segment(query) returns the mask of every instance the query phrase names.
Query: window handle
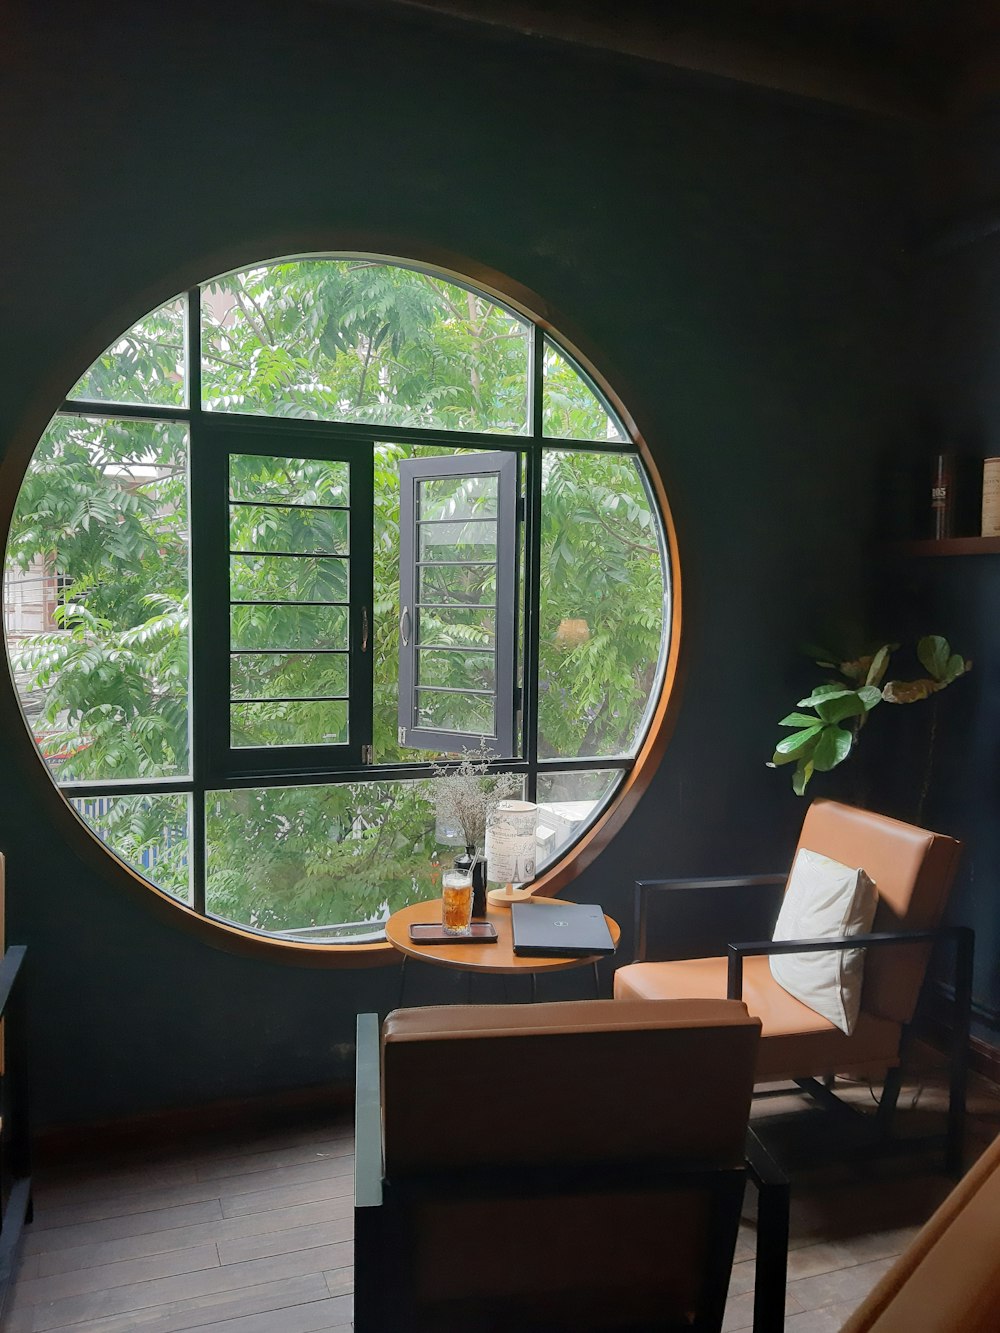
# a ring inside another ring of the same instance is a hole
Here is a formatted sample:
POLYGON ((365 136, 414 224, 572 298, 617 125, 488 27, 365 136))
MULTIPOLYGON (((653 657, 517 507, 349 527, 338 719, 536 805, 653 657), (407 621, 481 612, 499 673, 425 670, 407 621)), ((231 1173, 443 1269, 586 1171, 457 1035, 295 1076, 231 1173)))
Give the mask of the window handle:
POLYGON ((399 631, 402 644, 404 647, 408 646, 410 633, 410 611, 407 605, 402 608, 399 620, 399 631))
POLYGON ((368 647, 369 633, 369 626, 368 609, 365 604, 362 608, 362 631, 361 652, 365 653, 368 647))

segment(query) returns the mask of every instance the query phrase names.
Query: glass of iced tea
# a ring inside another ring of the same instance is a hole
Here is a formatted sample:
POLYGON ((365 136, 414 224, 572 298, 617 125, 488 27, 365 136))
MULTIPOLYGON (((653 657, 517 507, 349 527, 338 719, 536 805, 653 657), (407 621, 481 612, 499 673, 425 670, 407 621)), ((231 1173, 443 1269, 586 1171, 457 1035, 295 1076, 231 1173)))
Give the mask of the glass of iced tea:
POLYGON ((470 934, 473 893, 472 875, 469 871, 452 869, 444 872, 442 879, 442 926, 446 934, 460 936, 470 934))

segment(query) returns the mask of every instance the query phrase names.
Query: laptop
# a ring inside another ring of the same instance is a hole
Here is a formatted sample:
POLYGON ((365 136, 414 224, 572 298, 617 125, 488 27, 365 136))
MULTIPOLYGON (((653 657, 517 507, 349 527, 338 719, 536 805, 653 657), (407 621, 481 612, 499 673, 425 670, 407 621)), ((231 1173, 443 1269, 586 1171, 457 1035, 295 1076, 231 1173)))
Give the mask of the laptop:
POLYGON ((536 899, 512 904, 513 954, 524 957, 575 957, 614 954, 615 949, 601 906, 594 904, 573 904, 547 899, 536 899))

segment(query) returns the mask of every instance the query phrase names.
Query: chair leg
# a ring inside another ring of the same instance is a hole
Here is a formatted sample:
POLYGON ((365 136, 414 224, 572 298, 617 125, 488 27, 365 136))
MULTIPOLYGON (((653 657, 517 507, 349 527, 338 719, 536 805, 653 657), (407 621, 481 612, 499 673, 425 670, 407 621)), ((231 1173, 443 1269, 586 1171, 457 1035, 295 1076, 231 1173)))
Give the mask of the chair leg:
POLYGON ((886 1075, 881 1096, 876 1114, 876 1121, 879 1137, 887 1140, 891 1135, 891 1130, 902 1082, 902 1067, 898 1065, 888 1069, 886 1075))
POLYGON ((789 1188, 787 1183, 783 1185, 769 1184, 758 1186, 757 1232, 753 1333, 780 1333, 784 1326, 789 1219, 789 1188))
POLYGON ((955 944, 955 977, 949 1101, 946 1140, 946 1170, 958 1178, 963 1172, 968 1065, 968 1048, 971 1020, 974 936, 971 930, 966 928, 958 933, 955 944))
POLYGON ((747 1132, 746 1151, 748 1168, 757 1192, 757 1233, 754 1302, 753 1333, 783 1333, 786 1290, 790 1195, 789 1179, 771 1156, 751 1127, 747 1132))

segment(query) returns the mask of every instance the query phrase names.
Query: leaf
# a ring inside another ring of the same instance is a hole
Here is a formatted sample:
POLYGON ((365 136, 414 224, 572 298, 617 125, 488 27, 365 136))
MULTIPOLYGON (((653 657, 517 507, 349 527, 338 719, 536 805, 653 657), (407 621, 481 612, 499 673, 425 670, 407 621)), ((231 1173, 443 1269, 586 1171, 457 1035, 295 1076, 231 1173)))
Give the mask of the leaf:
POLYGON ((825 723, 830 724, 837 723, 849 717, 861 715, 865 710, 865 705, 859 696, 859 691, 853 691, 845 696, 823 700, 817 703, 816 708, 819 715, 825 723))
POLYGON ((864 656, 854 660, 842 661, 837 665, 837 669, 845 676, 852 681, 861 682, 866 680, 873 660, 870 656, 864 656))
POLYGON ((817 716, 793 711, 784 718, 777 724, 781 726, 808 727, 816 726, 820 720, 817 716))
POLYGON ((963 659, 960 654, 953 654, 948 660, 945 673, 943 680, 943 684, 949 684, 961 676, 971 670, 972 663, 963 659))
POLYGON ((817 686, 809 697, 799 700, 797 706, 802 708, 809 707, 818 707, 819 703, 840 697, 855 696, 856 690, 837 684, 817 686))
POLYGON ((814 771, 814 764, 812 760, 800 760, 800 761, 792 777, 793 790, 797 796, 803 796, 814 771))
POLYGON ((772 756, 771 760, 766 762, 766 766, 770 768, 775 768, 792 763, 797 762, 799 756, 795 754, 789 755, 779 755, 776 751, 772 756))
POLYGON ((940 636, 926 636, 917 643, 917 656, 921 664, 932 678, 936 681, 944 680, 951 652, 948 640, 940 636))
POLYGON ((882 697, 885 702, 897 704, 910 704, 927 698, 941 687, 936 680, 923 678, 913 681, 891 681, 882 689, 882 697))
POLYGON ((852 748, 853 739, 850 733, 839 726, 834 725, 825 727, 815 748, 812 758, 816 770, 823 772, 831 770, 847 758, 852 748))
POLYGON ((893 645, 886 644, 877 651, 873 657, 865 678, 865 686, 880 686, 887 669, 893 645))
POLYGON ((876 685, 872 684, 860 688, 857 692, 859 698, 862 702, 866 712, 871 711, 882 699, 882 692, 876 685))
POLYGON ((817 724, 807 729, 796 732, 782 739, 778 744, 775 751, 775 755, 797 755, 814 737, 818 737, 823 730, 822 724, 817 724))

